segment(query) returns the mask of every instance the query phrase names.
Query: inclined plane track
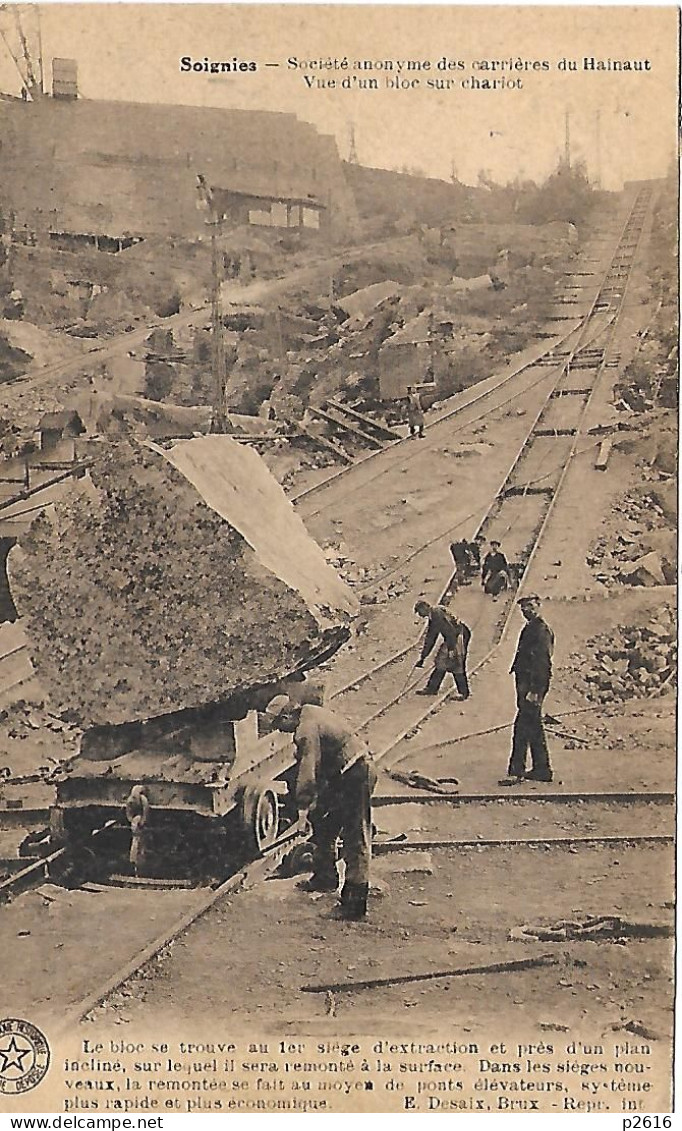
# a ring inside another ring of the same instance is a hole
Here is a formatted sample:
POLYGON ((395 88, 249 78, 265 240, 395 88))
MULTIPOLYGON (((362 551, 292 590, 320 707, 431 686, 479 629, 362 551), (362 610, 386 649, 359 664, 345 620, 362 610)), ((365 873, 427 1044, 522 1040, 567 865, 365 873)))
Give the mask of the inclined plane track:
MULTIPOLYGON (((481 401, 487 404, 480 416, 489 416, 533 386, 547 382, 543 403, 478 528, 488 538, 502 534, 506 545, 515 548, 522 588, 581 436, 582 425, 599 378, 608 363, 608 353, 648 209, 648 192, 639 193, 587 316, 551 348, 563 347, 560 357, 547 351, 459 404, 430 425, 431 436, 452 435, 453 420, 461 430, 475 422, 481 401), (563 411, 567 404, 577 406, 568 425, 563 411)), ((382 659, 333 693, 332 700, 343 700, 343 711, 369 740, 376 758, 386 766, 399 743, 450 698, 446 693, 423 709, 412 699, 413 683, 398 666, 417 645, 415 641, 382 659), (352 695, 371 680, 376 706, 368 715, 365 701, 361 718, 353 718, 352 695), (392 738, 377 742, 372 723, 390 724, 392 738)), ((302 839, 295 827, 258 859, 243 866, 217 886, 199 897, 115 972, 102 980, 98 987, 65 1012, 64 1029, 72 1026, 151 960, 219 900, 261 880, 278 865, 283 854, 302 839)), ((461 808, 512 803, 530 810, 560 804, 563 812, 586 803, 606 811, 628 806, 670 805, 672 795, 647 793, 624 794, 525 794, 521 796, 477 795, 376 797, 377 813, 414 806, 461 808)), ((377 844, 378 853, 423 849, 544 845, 548 848, 577 850, 588 845, 604 843, 669 844, 673 838, 663 831, 642 835, 613 830, 600 836, 584 832, 571 836, 454 839, 436 835, 400 842, 388 840, 377 844)), ((407 461, 425 454, 433 443, 405 450, 402 440, 383 450, 381 464, 371 455, 297 496, 299 513, 308 518, 338 501, 337 489, 355 492, 382 475, 385 461, 407 461)), ((513 593, 497 607, 486 601, 477 623, 477 636, 485 642, 473 668, 473 675, 483 666, 503 637, 517 594, 513 593)), ((34 862, 36 882, 44 878, 49 859, 34 862)), ((449 597, 453 586, 452 576, 440 592, 441 600, 449 597)))
MULTIPOLYGON (((540 408, 476 531, 488 539, 497 537, 506 547, 508 559, 517 565, 520 589, 508 592, 498 605, 483 599, 479 592, 461 590, 458 596, 459 613, 475 631, 478 647, 471 672, 474 676, 491 657, 505 634, 518 594, 524 587, 528 572, 581 437, 582 429, 597 383, 609 361, 608 350, 613 339, 650 203, 651 190, 647 187, 639 192, 618 237, 616 247, 586 316, 552 374, 540 408), (565 414, 566 401, 572 406, 567 424, 565 414)), ((343 712, 350 711, 357 729, 367 737, 379 762, 385 759, 402 741, 451 698, 452 691, 441 695, 424 708, 415 707, 412 694, 415 684, 410 675, 396 693, 396 682, 405 677, 402 669, 396 676, 396 666, 416 648, 419 638, 383 658, 334 692, 331 699, 343 699, 343 712), (381 685, 376 708, 360 717, 354 716, 351 700, 358 688, 370 680, 381 685), (394 723, 390 740, 374 738, 370 726, 390 712, 394 723)), ((445 600, 452 596, 455 582, 454 573, 436 599, 445 600)))

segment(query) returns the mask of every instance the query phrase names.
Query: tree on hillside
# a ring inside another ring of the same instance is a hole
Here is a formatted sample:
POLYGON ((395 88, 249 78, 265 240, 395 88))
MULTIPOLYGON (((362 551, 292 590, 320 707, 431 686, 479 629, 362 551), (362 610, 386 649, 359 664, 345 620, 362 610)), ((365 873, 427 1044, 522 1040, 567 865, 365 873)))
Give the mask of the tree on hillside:
POLYGON ((592 207, 595 197, 584 166, 580 163, 570 166, 562 162, 555 172, 539 187, 533 186, 518 199, 517 215, 523 221, 535 224, 543 224, 555 221, 564 221, 579 226, 585 221, 592 207))

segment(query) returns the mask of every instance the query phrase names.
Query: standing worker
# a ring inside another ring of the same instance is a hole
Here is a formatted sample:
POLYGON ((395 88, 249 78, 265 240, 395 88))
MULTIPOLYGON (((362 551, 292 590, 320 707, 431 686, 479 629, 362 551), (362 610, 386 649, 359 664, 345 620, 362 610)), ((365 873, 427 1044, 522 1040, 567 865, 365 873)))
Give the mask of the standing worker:
POLYGON ((421 654, 416 666, 422 668, 440 635, 442 642, 436 656, 433 670, 425 687, 416 693, 420 695, 437 695, 447 671, 451 673, 458 691, 462 700, 467 699, 470 694, 466 670, 467 654, 471 636, 468 626, 442 605, 432 606, 424 600, 419 600, 414 607, 416 615, 428 619, 428 627, 421 654))
POLYGON ((510 582, 508 561, 501 550, 499 541, 491 540, 490 545, 491 549, 485 557, 483 562, 481 578, 482 585, 485 593, 492 596, 494 601, 499 594, 509 586, 510 582))
POLYGON ((527 622, 520 634, 515 657, 510 670, 515 677, 517 706, 517 713, 514 725, 511 755, 508 768, 508 777, 499 784, 516 784, 523 780, 551 782, 553 777, 542 719, 542 706, 551 682, 554 634, 542 617, 540 599, 535 594, 520 598, 519 605, 527 622), (526 773, 526 759, 529 746, 532 759, 532 769, 526 773))
POLYGON ((131 826, 131 841, 129 859, 134 875, 138 876, 143 868, 146 854, 145 831, 150 809, 150 805, 144 785, 134 785, 131 790, 125 805, 126 818, 131 826))
POLYGON ((419 438, 424 438, 424 414, 419 391, 408 385, 407 390, 408 399, 407 414, 410 436, 417 434, 419 438))
POLYGON ((309 816, 313 832, 313 869, 311 878, 299 885, 303 890, 336 892, 339 881, 336 860, 336 839, 341 838, 346 870, 339 906, 333 916, 345 920, 360 920, 367 914, 371 849, 371 796, 377 777, 369 750, 342 719, 326 708, 309 704, 297 706, 286 696, 278 696, 267 706, 267 714, 280 731, 293 734, 298 764, 296 798, 300 817, 309 816))

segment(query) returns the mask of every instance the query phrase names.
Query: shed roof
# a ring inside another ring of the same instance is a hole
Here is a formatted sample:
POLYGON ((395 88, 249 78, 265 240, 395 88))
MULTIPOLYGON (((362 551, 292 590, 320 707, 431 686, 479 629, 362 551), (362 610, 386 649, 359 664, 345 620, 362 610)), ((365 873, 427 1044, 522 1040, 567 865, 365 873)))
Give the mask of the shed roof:
POLYGON ((67 409, 44 414, 40 421, 38 426, 41 431, 62 429, 70 424, 78 424, 83 432, 85 430, 82 421, 78 412, 74 409, 67 409))
POLYGON ((242 189, 238 189, 222 186, 213 186, 212 190, 215 202, 219 211, 227 206, 230 197, 237 197, 242 199, 255 200, 273 203, 295 204, 320 210, 325 210, 326 206, 316 198, 312 196, 300 196, 284 194, 274 194, 259 192, 252 192, 242 189))

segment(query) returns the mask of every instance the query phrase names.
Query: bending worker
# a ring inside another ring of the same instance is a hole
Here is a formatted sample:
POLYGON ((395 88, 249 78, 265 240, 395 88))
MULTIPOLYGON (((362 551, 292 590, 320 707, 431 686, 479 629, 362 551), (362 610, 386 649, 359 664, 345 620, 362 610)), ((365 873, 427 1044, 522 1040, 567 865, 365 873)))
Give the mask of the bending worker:
POLYGON ((553 777, 542 719, 542 706, 551 682, 554 634, 541 615, 540 597, 529 595, 519 599, 519 605, 527 622, 521 631, 511 671, 515 678, 517 705, 517 713, 514 725, 511 755, 508 770, 509 777, 500 784, 515 784, 523 780, 551 782, 553 777), (526 773, 526 759, 529 746, 532 759, 532 769, 526 773))
POLYGON ((467 654, 471 636, 470 628, 443 605, 432 606, 424 600, 419 600, 414 607, 414 612, 421 617, 428 618, 428 627, 421 654, 416 666, 421 668, 440 636, 443 640, 436 656, 433 670, 425 687, 416 693, 422 695, 436 695, 447 672, 451 673, 461 698, 467 699, 470 693, 466 670, 467 654))
POLYGON ((340 836, 342 843, 342 855, 346 865, 344 883, 335 917, 356 921, 366 916, 369 887, 369 872, 371 853, 371 797, 377 778, 370 752, 364 743, 355 736, 347 724, 329 709, 309 704, 297 706, 287 696, 278 696, 268 705, 267 714, 279 730, 293 734, 298 764, 296 799, 300 815, 309 815, 313 833, 313 869, 311 878, 298 885, 305 891, 337 891, 339 880, 336 861, 336 843, 340 836))
POLYGON ((454 561, 455 571, 455 577, 457 586, 468 583, 470 572, 471 557, 470 555, 469 544, 465 539, 450 543, 450 552, 454 561))

